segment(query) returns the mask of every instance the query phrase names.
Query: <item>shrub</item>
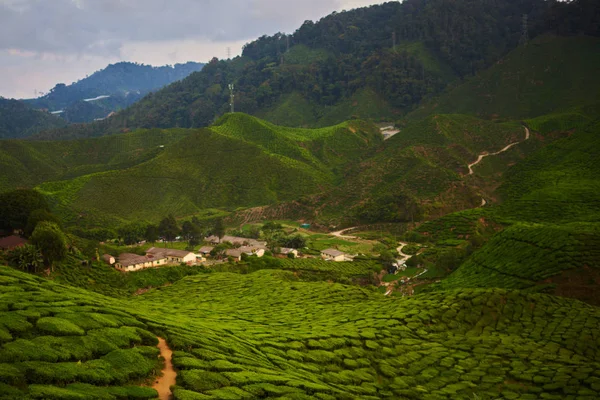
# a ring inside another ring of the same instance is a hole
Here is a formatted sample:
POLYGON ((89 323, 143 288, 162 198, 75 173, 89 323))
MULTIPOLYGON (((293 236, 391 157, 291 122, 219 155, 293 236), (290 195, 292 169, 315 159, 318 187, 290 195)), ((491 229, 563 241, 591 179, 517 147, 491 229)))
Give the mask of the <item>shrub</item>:
POLYGON ((58 335, 84 335, 85 331, 76 325, 69 321, 61 318, 51 317, 43 317, 38 320, 36 326, 39 329, 49 334, 58 335))

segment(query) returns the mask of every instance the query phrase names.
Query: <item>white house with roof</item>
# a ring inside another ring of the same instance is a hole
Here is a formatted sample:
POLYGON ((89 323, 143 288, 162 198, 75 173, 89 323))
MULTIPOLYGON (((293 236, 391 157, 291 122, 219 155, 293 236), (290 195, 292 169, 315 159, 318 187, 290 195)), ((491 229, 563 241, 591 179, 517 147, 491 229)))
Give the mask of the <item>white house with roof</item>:
POLYGON ((160 248, 152 247, 146 251, 146 255, 153 256, 157 258, 161 257, 165 257, 169 263, 183 263, 190 264, 196 262, 196 254, 193 252, 182 250, 171 249, 165 248, 160 248))
POLYGON ((118 260, 114 264, 116 268, 122 271, 136 271, 147 268, 154 267, 158 267, 171 264, 179 264, 184 263, 190 265, 195 264, 197 260, 196 254, 188 251, 172 249, 152 247, 146 251, 146 255, 141 255, 130 253, 124 253, 118 256, 118 260))
POLYGON ((321 250, 321 255, 322 259, 329 261, 331 261, 340 262, 345 261, 346 255, 345 253, 340 251, 336 249, 329 248, 322 251, 321 250))
POLYGON ((295 259, 296 258, 298 257, 298 250, 291 248, 280 248, 279 252, 280 254, 288 256, 289 254, 293 254, 295 259))
POLYGON ((160 266, 169 264, 166 257, 162 256, 158 257, 154 256, 131 254, 133 253, 123 253, 118 256, 118 261, 114 264, 116 269, 127 272, 136 271, 147 268, 160 266))

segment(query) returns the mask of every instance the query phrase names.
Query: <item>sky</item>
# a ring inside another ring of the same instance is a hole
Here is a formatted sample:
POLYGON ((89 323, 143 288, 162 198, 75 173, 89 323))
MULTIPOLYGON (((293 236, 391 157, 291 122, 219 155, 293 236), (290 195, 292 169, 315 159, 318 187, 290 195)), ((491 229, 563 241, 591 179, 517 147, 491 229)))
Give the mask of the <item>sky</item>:
POLYGON ((70 84, 112 63, 123 61, 137 62, 156 66, 190 61, 207 62, 213 57, 227 58, 227 48, 231 49, 232 57, 241 54, 243 45, 265 34, 269 35, 279 32, 292 33, 306 20, 317 20, 333 12, 382 3, 384 0, 0 0, 0 96, 7 98, 32 98, 49 91, 57 83, 70 84))

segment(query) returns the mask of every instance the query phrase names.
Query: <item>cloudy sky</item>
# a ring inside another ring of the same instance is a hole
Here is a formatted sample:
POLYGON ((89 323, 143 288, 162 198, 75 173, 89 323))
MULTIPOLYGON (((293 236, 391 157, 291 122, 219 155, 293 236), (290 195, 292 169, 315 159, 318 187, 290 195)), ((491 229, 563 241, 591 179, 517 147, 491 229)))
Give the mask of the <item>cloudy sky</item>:
POLYGON ((0 97, 29 98, 40 92, 46 92, 58 82, 69 84, 114 62, 131 61, 154 65, 162 65, 193 61, 205 62, 214 57, 225 58, 229 46, 233 55, 241 54, 242 45, 262 35, 280 32, 291 33, 306 20, 317 20, 332 12, 380 3, 384 0, 0 0, 0 97))

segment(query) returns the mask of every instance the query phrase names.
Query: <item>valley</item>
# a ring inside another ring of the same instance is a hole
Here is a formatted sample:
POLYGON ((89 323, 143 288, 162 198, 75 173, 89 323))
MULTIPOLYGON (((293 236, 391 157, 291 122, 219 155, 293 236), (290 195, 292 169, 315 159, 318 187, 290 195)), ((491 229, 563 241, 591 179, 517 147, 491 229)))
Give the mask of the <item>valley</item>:
MULTIPOLYGON (((240 54, 199 64, 155 68, 135 63, 118 63, 72 85, 59 85, 49 94, 26 102, 59 114, 42 113, 21 102, 0 98, 0 400, 71 399, 250 400, 366 399, 589 400, 600 398, 600 104, 600 34, 596 9, 590 0, 544 1, 406 0, 333 13, 315 22, 308 20, 291 33, 266 34, 244 45, 240 54)), ((268 26, 270 14, 265 13, 260 28, 268 26)))

